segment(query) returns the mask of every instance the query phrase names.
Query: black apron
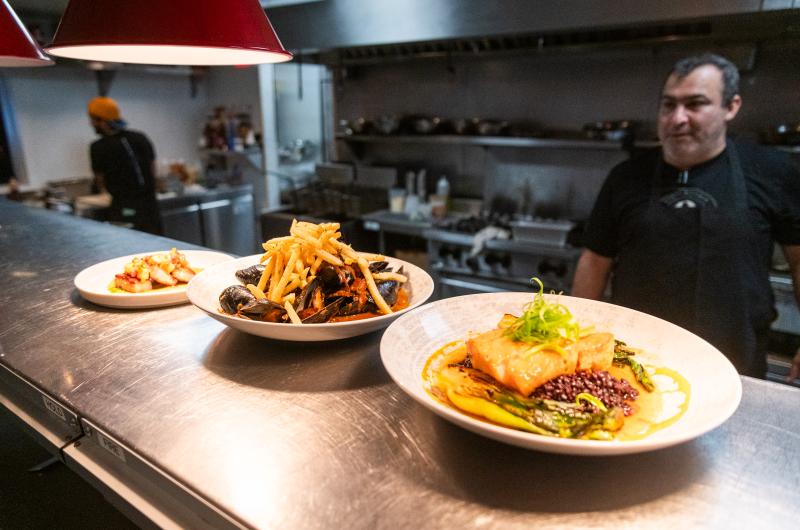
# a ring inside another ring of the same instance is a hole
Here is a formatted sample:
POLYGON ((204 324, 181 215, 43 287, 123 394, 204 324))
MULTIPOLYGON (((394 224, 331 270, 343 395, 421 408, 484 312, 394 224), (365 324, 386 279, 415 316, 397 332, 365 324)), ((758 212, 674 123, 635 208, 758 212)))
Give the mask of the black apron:
POLYGON ((621 250, 615 266, 612 287, 612 301, 668 320, 700 336, 722 351, 731 361, 740 373, 763 378, 766 371, 766 335, 770 319, 754 313, 749 303, 755 272, 751 242, 755 242, 755 234, 749 219, 745 178, 734 144, 728 141, 727 154, 730 168, 728 185, 714 198, 699 188, 684 187, 663 197, 661 188, 663 165, 660 156, 651 180, 651 192, 644 217, 635 229, 630 242, 621 250))

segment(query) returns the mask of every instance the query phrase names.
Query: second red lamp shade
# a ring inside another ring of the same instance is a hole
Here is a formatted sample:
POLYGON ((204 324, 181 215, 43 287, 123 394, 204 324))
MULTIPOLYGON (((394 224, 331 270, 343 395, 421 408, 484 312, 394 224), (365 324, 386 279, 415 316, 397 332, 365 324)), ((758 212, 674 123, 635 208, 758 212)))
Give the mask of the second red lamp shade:
POLYGON ((44 49, 51 55, 79 59, 109 62, 183 65, 239 65, 290 61, 293 55, 284 49, 258 0, 70 0, 52 43, 44 49))

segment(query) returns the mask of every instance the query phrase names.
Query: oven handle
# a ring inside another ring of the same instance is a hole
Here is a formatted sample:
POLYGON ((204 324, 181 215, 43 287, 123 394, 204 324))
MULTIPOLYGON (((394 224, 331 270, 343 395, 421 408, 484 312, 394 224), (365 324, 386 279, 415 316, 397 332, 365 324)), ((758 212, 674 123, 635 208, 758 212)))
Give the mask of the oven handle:
POLYGON ((445 285, 489 293, 507 291, 507 289, 497 286, 489 285, 485 283, 474 282, 468 281, 445 277, 440 277, 439 282, 445 285))

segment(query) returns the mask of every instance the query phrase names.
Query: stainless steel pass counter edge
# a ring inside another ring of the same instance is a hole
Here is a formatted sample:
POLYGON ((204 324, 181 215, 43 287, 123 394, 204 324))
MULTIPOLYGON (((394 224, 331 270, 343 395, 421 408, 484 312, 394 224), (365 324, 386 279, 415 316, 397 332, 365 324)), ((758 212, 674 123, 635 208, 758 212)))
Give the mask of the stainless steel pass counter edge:
POLYGON ((67 464, 87 471, 96 486, 131 490, 142 497, 150 489, 168 491, 173 499, 157 507, 165 519, 151 513, 149 521, 183 521, 181 511, 210 510, 196 525, 305 528, 351 527, 355 528, 442 527, 518 528, 547 527, 727 528, 731 527, 794 528, 800 514, 800 497, 796 477, 800 476, 800 390, 745 377, 743 404, 730 420, 704 437, 669 449, 633 456, 597 458, 543 454, 498 443, 451 425, 415 403, 390 381, 377 355, 381 333, 323 344, 280 343, 234 332, 187 305, 155 310, 110 310, 83 301, 72 289, 73 275, 88 265, 116 256, 174 246, 172 241, 0 201, 0 249, 7 258, 0 264, 0 296, 5 308, 19 299, 15 312, 0 312, 0 362, 76 413, 85 429, 102 433, 108 443, 88 435, 63 450, 67 464))

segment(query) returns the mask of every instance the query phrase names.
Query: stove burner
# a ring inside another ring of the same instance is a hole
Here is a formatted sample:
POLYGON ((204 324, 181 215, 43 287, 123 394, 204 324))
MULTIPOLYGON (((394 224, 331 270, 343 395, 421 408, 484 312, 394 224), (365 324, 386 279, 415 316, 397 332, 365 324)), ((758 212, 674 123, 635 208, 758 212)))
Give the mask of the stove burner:
POLYGON ((505 229, 510 229, 511 216, 507 215, 494 213, 487 213, 489 214, 478 216, 473 216, 445 221, 438 225, 437 228, 461 233, 471 234, 475 234, 489 226, 494 226, 505 229))

